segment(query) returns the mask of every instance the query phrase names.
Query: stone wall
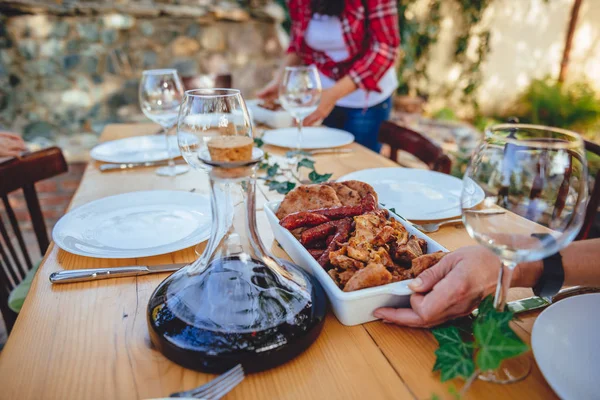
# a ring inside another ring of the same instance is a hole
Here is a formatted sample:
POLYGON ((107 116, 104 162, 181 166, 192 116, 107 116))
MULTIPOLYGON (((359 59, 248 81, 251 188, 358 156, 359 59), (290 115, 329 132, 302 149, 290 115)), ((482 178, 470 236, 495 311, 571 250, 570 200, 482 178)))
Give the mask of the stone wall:
POLYGON ((91 147, 106 123, 144 120, 137 103, 138 82, 142 69, 176 68, 182 76, 210 73, 232 73, 234 87, 240 88, 247 97, 270 79, 273 70, 280 61, 282 52, 276 20, 280 10, 269 5, 246 9, 226 3, 224 7, 211 5, 214 1, 187 1, 153 2, 129 1, 92 3, 84 1, 19 2, 17 9, 14 2, 0 4, 0 11, 10 3, 12 8, 5 8, 6 15, 0 18, 0 126, 23 134, 28 141, 42 141, 46 138, 65 147, 76 146, 91 147), (39 3, 51 3, 52 7, 46 8, 39 3), (22 14, 33 10, 36 14, 22 14))

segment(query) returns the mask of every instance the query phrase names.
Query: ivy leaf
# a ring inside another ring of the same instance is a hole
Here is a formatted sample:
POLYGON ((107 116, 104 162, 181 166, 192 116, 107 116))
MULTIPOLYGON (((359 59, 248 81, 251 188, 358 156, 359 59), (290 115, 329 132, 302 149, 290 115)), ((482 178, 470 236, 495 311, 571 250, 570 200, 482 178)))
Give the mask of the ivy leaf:
POLYGON ((295 188, 296 184, 293 182, 285 181, 281 182, 277 181, 267 181, 267 186, 270 190, 275 191, 280 194, 286 194, 290 192, 291 190, 295 188))
POLYGON ((477 322, 474 325, 474 333, 476 344, 478 348, 476 359, 477 365, 480 370, 484 371, 497 369, 503 360, 517 356, 527 351, 529 347, 507 326, 510 319, 506 320, 506 314, 513 314, 496 312, 502 318, 489 318, 485 321, 477 322), (507 334, 507 327, 513 334, 507 334))
POLYGON ((264 141, 260 138, 254 138, 254 143, 256 147, 260 148, 264 145, 264 141))
POLYGON ((298 171, 300 167, 305 167, 314 170, 314 166, 315 162, 314 161, 307 158, 304 158, 300 160, 297 165, 297 171, 298 171))
POLYGON ((311 182, 314 183, 321 183, 325 182, 329 180, 333 174, 329 173, 330 174, 319 174, 314 170, 312 171, 311 171, 308 177, 311 182))
POLYGON ((267 168, 267 176, 272 178, 276 176, 279 170, 279 164, 275 163, 267 168))
POLYGON ((475 366, 473 359, 473 347, 472 343, 464 342, 460 335, 459 328, 452 326, 438 328, 431 330, 438 342, 439 346, 435 353, 437 356, 433 371, 441 370, 441 380, 444 381, 460 376, 466 379, 473 373, 475 366))
POLYGON ((259 170, 263 170, 269 167, 269 164, 265 162, 261 162, 259 165, 259 170))
POLYGON ((446 327, 436 328, 432 330, 432 332, 437 341, 440 347, 447 344, 454 345, 460 345, 464 343, 460 335, 459 329, 451 325, 446 327))
POLYGON ((439 347, 435 352, 437 359, 433 370, 440 370, 442 382, 458 377, 468 378, 475 372, 475 364, 473 360, 473 350, 467 345, 459 346, 455 346, 451 344, 446 344, 439 347))

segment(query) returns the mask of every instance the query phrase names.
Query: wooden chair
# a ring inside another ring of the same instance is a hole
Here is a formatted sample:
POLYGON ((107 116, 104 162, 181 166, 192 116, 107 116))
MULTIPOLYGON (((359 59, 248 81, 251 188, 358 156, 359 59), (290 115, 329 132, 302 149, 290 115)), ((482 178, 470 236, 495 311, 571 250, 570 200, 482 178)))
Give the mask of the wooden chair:
POLYGON ((19 159, 12 159, 0 165, 0 196, 4 205, 5 212, 17 242, 20 249, 21 257, 17 255, 17 250, 13 244, 0 213, 0 310, 5 321, 8 332, 12 329, 17 316, 8 306, 8 297, 11 291, 22 281, 29 270, 34 267, 27 249, 15 214, 8 200, 8 195, 12 192, 22 189, 39 247, 41 255, 45 254, 49 245, 49 240, 43 216, 34 184, 42 180, 67 172, 68 168, 61 150, 55 146, 47 149, 32 153, 19 159))
MULTIPOLYGON (((593 187, 590 186, 588 202, 584 216, 584 222, 575 240, 583 240, 588 238, 594 224, 600 202, 600 171, 598 171, 594 179, 593 187)), ((559 189, 557 198, 552 211, 552 218, 561 215, 564 210, 569 192, 569 186, 573 168, 573 162, 571 161, 565 170, 562 183, 559 189)), ((533 181, 529 197, 532 200, 538 199, 542 193, 545 181, 542 177, 541 166, 538 161, 536 175, 533 181)), ((588 141, 584 141, 586 151, 600 156, 600 145, 588 141)), ((525 218, 533 220, 538 212, 535 202, 531 201, 525 217, 525 218)), ((527 146, 521 145, 510 145, 510 152, 514 153, 520 150, 528 150, 527 146)), ((499 195, 508 198, 509 187, 503 187, 499 195)), ((581 161, 582 156, 571 152, 571 160, 577 157, 581 161)))
POLYGON ((441 148, 424 136, 419 133, 404 127, 399 126, 391 122, 386 121, 382 123, 379 133, 379 141, 390 146, 391 150, 390 157, 391 160, 397 162, 397 154, 400 149, 413 155, 425 163, 431 170, 444 173, 449 174, 451 170, 451 161, 441 148))
MULTIPOLYGON (((595 176, 593 188, 590 188, 590 195, 584 218, 584 223, 576 239, 577 240, 582 240, 588 238, 593 227, 600 202, 600 171, 598 171, 595 176)), ((600 145, 585 140, 585 147, 587 151, 600 157, 600 145)))

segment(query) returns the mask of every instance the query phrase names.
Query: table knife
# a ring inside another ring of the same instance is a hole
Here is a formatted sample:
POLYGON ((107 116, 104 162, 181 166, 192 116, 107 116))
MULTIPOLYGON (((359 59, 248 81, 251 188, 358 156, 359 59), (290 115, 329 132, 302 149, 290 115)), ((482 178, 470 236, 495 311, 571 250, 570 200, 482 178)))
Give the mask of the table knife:
POLYGON ((52 273, 49 278, 51 283, 56 284, 78 282, 114 278, 136 276, 164 272, 175 271, 189 264, 187 263, 177 263, 175 264, 170 264, 146 266, 130 266, 110 268, 89 269, 69 270, 65 270, 52 273))
POLYGON ((106 172, 111 171, 128 169, 141 167, 162 166, 168 165, 168 160, 164 160, 162 161, 157 161, 138 163, 111 163, 103 164, 98 167, 101 172, 106 172))
POLYGON ((352 149, 340 149, 332 148, 330 149, 320 149, 309 151, 308 152, 311 156, 323 154, 346 154, 354 152, 354 150, 352 149))
MULTIPOLYGON (((556 302, 565 298, 580 294, 600 292, 600 288, 576 286, 561 289, 554 297, 544 297, 534 296, 514 301, 508 302, 506 307, 515 314, 527 312, 544 308, 556 302)), ((478 313, 478 308, 472 312, 471 316, 476 317, 478 313)))

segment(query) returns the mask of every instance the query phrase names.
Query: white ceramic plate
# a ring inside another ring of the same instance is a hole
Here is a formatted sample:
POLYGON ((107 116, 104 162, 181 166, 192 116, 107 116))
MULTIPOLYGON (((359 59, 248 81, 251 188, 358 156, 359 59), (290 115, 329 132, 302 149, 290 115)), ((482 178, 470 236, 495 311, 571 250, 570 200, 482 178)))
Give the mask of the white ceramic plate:
POLYGON ((568 298, 555 303, 541 313, 534 323, 531 340, 533 353, 537 363, 544 376, 557 395, 564 400, 599 399, 598 382, 600 375, 600 319, 597 314, 600 307, 600 293, 593 293, 568 298))
MULTIPOLYGON (((322 126, 320 127, 307 127, 303 128, 303 140, 300 149, 319 149, 340 147, 354 142, 354 136, 348 132, 341 130, 322 126)), ((288 148, 295 149, 297 144, 297 135, 298 131, 296 127, 285 128, 266 131, 262 138, 265 143, 271 145, 288 148)))
MULTIPOLYGON (((294 262, 315 277, 322 285, 330 301, 335 315, 342 324, 351 326, 368 322, 378 319, 373 316, 374 310, 381 307, 410 307, 410 296, 413 292, 408 287, 408 283, 412 280, 406 280, 385 285, 363 289, 351 292, 343 292, 328 274, 293 235, 279 224, 279 220, 275 214, 280 202, 266 202, 264 209, 276 239, 294 262)), ((410 234, 426 240, 428 253, 448 250, 409 224, 390 213, 391 217, 396 218, 406 229, 410 234)))
MULTIPOLYGON (((90 155, 93 159, 104 162, 113 163, 140 163, 167 160, 169 156, 164 135, 141 136, 131 137, 102 143, 96 146, 90 151, 90 155)), ((173 153, 173 157, 177 157, 181 155, 178 145, 177 135, 169 135, 169 147, 173 153)), ((192 140, 197 140, 194 135, 190 135, 192 140)))
POLYGON ((96 200, 70 211, 58 221, 52 232, 53 240, 61 249, 74 254, 99 258, 134 258, 165 254, 192 246, 205 240, 209 237, 211 226, 211 210, 209 196, 181 191, 141 191, 117 195, 96 200))
MULTIPOLYGON (((409 220, 439 220, 459 216, 462 212, 460 204, 461 193, 463 184, 461 180, 449 175, 427 170, 404 168, 377 168, 353 172, 338 179, 339 183, 346 180, 357 180, 365 182, 373 186, 379 197, 379 202, 384 204, 386 208, 394 208, 400 215, 409 220)), ((476 187, 478 192, 474 197, 474 202, 466 207, 472 207, 484 200, 485 195, 481 187, 476 187)))

